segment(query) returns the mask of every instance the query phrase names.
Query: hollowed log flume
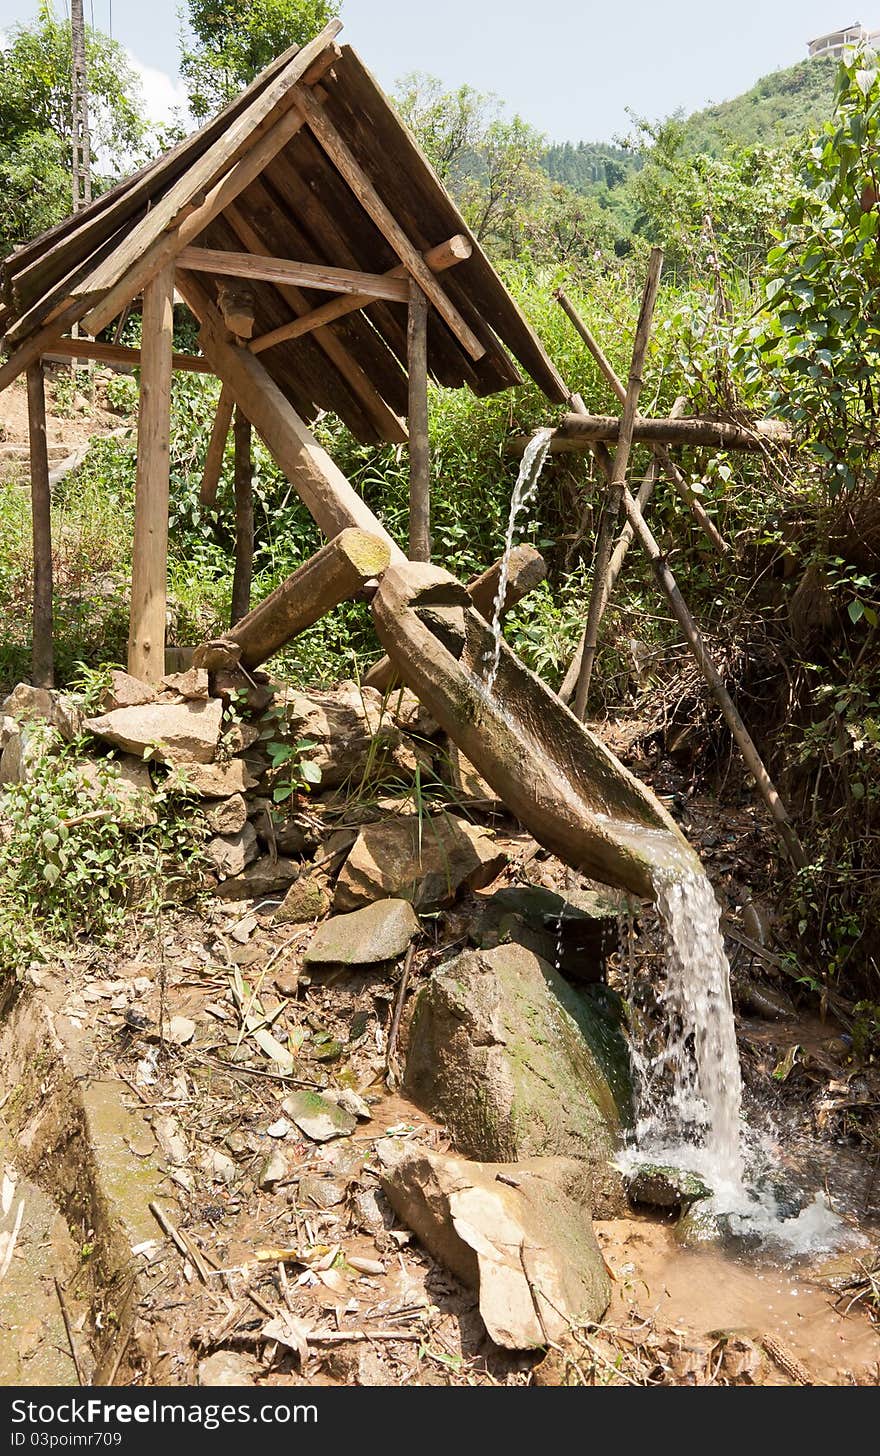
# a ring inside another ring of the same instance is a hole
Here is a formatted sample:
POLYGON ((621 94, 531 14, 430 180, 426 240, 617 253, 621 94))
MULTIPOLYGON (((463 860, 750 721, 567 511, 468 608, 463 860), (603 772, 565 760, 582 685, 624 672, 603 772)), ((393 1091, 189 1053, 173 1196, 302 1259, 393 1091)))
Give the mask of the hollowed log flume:
POLYGON ((398 674, 536 840, 563 861, 597 879, 647 898, 654 895, 653 873, 658 863, 674 858, 694 862, 694 852, 661 804, 502 641, 494 690, 488 694, 481 678, 494 656, 495 639, 462 584, 442 569, 417 563, 393 564, 383 577, 371 607, 377 633, 398 674))

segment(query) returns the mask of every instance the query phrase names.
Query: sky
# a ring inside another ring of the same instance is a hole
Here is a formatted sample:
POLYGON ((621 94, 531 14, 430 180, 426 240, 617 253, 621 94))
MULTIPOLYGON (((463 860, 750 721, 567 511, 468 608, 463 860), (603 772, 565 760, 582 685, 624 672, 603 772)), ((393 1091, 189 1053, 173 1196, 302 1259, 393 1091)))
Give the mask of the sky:
MULTIPOLYGON (((420 0, 343 0, 341 41, 353 44, 386 90, 411 70, 429 71, 449 86, 464 84, 495 93, 553 140, 608 140, 629 130, 627 108, 654 121, 682 108, 686 113, 747 90, 759 76, 805 58, 807 39, 855 21, 841 0, 742 0, 723 6, 700 0, 632 0, 618 7, 605 0, 578 0, 545 13, 539 0, 445 0, 441 7, 420 0)), ((177 68, 180 0, 85 0, 85 15, 125 45, 141 73, 148 108, 154 120, 165 120, 172 106, 185 99, 177 68)), ((35 16, 37 0, 0 0, 0 29, 35 16)), ((880 25, 880 0, 870 0, 858 18, 871 28, 880 25)), ((66 13, 68 0, 54 0, 57 13, 66 13)))

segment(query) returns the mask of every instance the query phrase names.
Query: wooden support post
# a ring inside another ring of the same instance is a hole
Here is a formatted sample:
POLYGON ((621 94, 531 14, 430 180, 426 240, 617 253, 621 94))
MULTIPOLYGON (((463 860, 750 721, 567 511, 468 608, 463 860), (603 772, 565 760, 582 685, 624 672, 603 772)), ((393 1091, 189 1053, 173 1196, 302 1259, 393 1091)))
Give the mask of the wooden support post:
POLYGON ((391 554, 388 543, 354 527, 342 531, 297 570, 218 641, 204 644, 194 653, 194 666, 207 665, 226 645, 245 667, 252 669, 264 662, 294 636, 311 625, 340 602, 358 595, 367 581, 382 574, 390 562, 391 554))
POLYGON ((52 687, 54 682, 51 513, 51 502, 46 427, 44 375, 42 362, 38 361, 30 365, 27 374, 33 545, 33 602, 32 675, 34 684, 41 687, 52 687))
POLYGON ((170 400, 172 369, 174 269, 170 264, 157 273, 144 290, 142 351, 130 629, 128 652, 128 672, 146 682, 159 682, 164 674, 170 458, 170 400))
POLYGON ((206 455, 199 495, 201 505, 211 508, 215 503, 227 440, 234 409, 234 399, 232 393, 224 384, 221 389, 206 455))
POLYGON ((605 506, 600 523, 595 554, 592 588, 589 603, 583 654, 574 699, 574 712, 582 722, 585 716, 591 675, 598 642, 598 631, 603 605, 603 595, 612 548, 612 539, 617 526, 626 478, 643 378, 642 373, 650 335, 654 309, 663 263, 662 249, 654 248, 651 254, 636 331, 628 383, 625 393, 623 412, 605 506))
POLYGON ((428 423, 427 356, 427 334, 428 302, 419 285, 412 279, 410 286, 407 338, 409 457, 409 554, 411 560, 427 562, 431 556, 430 521, 430 463, 428 423))
MULTIPOLYGON (((669 456, 664 444, 656 443, 651 445, 655 455, 660 461, 668 478, 679 496, 691 511, 704 533, 722 555, 730 554, 730 548, 705 511, 679 468, 669 456)), ((601 372, 621 402, 625 397, 625 388, 594 336, 563 291, 559 289, 555 296, 578 333, 587 345, 601 372)))
MULTIPOLYGON (((612 596, 628 550, 634 538, 633 528, 627 519, 623 526, 609 561, 599 612, 599 625, 612 596)), ((584 652, 586 633, 585 629, 559 692, 560 699, 565 703, 569 702, 577 684, 584 652)), ((652 494, 661 471, 660 463, 655 455, 639 487, 636 500, 643 511, 652 494)), ((686 407, 686 400, 680 396, 673 406, 672 417, 678 418, 686 407)))
POLYGON ((254 526, 251 435, 251 424, 241 409, 236 408, 234 420, 235 562, 232 593, 231 621, 233 625, 249 612, 253 572, 254 538, 254 526))

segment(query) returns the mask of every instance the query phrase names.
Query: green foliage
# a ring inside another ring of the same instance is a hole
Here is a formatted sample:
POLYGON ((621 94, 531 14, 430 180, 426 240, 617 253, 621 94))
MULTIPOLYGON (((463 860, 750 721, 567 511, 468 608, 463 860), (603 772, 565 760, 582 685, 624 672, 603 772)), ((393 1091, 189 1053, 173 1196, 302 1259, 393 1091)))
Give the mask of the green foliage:
MULTIPOLYGON (((35 22, 11 28, 8 46, 0 51, 0 255, 59 220, 70 211, 71 134, 71 42, 69 21, 57 19, 50 3, 42 2, 35 22)), ((86 27, 86 50, 89 81, 94 190, 99 191, 141 159, 148 139, 139 82, 122 46, 94 28, 86 27), (101 171, 110 159, 110 173, 101 171)))
POLYGON ((744 337, 740 358, 745 377, 752 383, 772 382, 771 404, 794 423, 819 463, 823 488, 830 499, 856 488, 877 470, 877 382, 880 365, 880 256, 878 252, 878 147, 880 143, 880 77, 874 60, 861 55, 840 69, 834 100, 834 115, 806 151, 800 185, 784 231, 769 256, 769 272, 765 287, 765 308, 744 337))
POLYGON ((160 784, 152 801, 153 815, 146 815, 124 790, 114 760, 99 761, 87 777, 82 759, 83 744, 64 746, 46 725, 28 727, 30 771, 27 782, 7 786, 0 797, 0 959, 6 973, 14 973, 36 958, 45 959, 54 947, 86 936, 93 939, 113 938, 122 928, 126 909, 135 902, 146 908, 161 904, 170 877, 189 877, 197 871, 204 830, 199 819, 184 811, 184 802, 160 784))
POLYGON ((198 121, 210 116, 233 98, 275 58, 293 45, 301 46, 321 31, 339 10, 337 0, 234 0, 187 0, 185 15, 192 39, 184 33, 182 43, 181 72, 187 84, 190 109, 198 121))
POLYGON ((751 148, 757 145, 779 148, 786 142, 800 138, 808 129, 820 127, 831 113, 836 74, 836 61, 829 56, 806 60, 762 78, 748 91, 737 97, 693 114, 684 123, 687 149, 694 154, 723 155, 733 146, 751 148))

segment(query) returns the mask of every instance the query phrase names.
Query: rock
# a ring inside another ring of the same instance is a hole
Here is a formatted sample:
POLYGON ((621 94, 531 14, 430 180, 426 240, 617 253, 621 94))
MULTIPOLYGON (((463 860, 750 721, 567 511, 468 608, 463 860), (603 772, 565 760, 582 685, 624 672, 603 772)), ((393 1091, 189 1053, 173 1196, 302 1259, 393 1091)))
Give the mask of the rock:
MULTIPOLYGON (((51 743, 55 731, 38 722, 19 722, 7 719, 13 725, 0 756, 0 785, 6 784, 25 783, 34 777, 37 766, 41 763, 46 746, 51 743)), ((61 746, 56 736, 56 746, 61 746)))
POLYGON ((255 724, 243 722, 235 722, 227 729, 225 741, 231 754, 241 754, 258 742, 260 735, 260 728, 255 724))
POLYGON ((407 688, 398 686, 393 689, 388 697, 387 708, 396 723, 405 731, 415 733, 419 738, 428 739, 435 737, 440 731, 439 726, 414 694, 407 688))
POLYGON ((621 913, 628 907, 626 896, 615 897, 611 890, 605 895, 592 891, 572 891, 569 900, 541 885, 525 884, 505 887, 488 897, 479 896, 480 914, 471 931, 471 939, 481 948, 489 948, 509 940, 524 945, 573 980, 595 983, 604 979, 607 961, 619 945, 621 913))
POLYGON ((399 1218, 414 1231, 426 1248, 468 1287, 478 1291, 480 1313, 490 1338, 501 1347, 514 1350, 535 1349, 567 1340, 573 1328, 600 1321, 610 1301, 610 1281, 592 1228, 588 1169, 571 1158, 533 1158, 511 1164, 483 1164, 420 1149, 406 1152, 381 1175, 382 1188, 399 1218))
POLYGON ((583 1159, 593 1166, 595 1208, 602 1217, 614 1216, 627 1210, 622 1178, 612 1164, 622 1129, 632 1118, 627 1049, 620 1028, 620 1013, 614 994, 603 987, 573 988, 551 966, 523 947, 511 943, 487 952, 467 951, 438 969, 416 997, 404 1078, 407 1093, 421 1107, 446 1124, 459 1152, 495 1162, 556 1153, 583 1159))
POLYGON ((227 704, 234 704, 239 711, 245 710, 258 716, 265 712, 274 699, 274 690, 268 683, 268 676, 257 671, 250 675, 239 669, 230 668, 217 670, 211 674, 211 685, 213 693, 227 704))
POLYGON ((239 875, 258 856, 257 837, 253 826, 246 821, 243 829, 236 834, 216 837, 209 841, 205 848, 205 853, 212 866, 222 878, 239 875))
POLYGON ((19 682, 0 707, 0 715, 13 719, 19 723, 30 723, 39 720, 49 723, 65 741, 71 742, 81 734, 83 725, 83 715, 77 704, 68 696, 55 690, 37 687, 19 682))
POLYGON ((317 1093, 304 1089, 296 1092, 285 1098, 281 1105, 284 1112, 304 1133, 315 1141, 322 1142, 338 1137, 351 1135, 357 1124, 357 1118, 317 1093))
POLYGON ((762 901, 753 899, 749 897, 743 903, 741 912, 743 928, 746 934, 764 948, 772 943, 774 931, 775 917, 773 911, 762 901))
POLYGON ((314 817, 305 813, 290 814, 281 824, 275 822, 271 807, 256 814, 252 813, 261 841, 269 846, 274 845, 277 852, 289 856, 303 856, 310 852, 319 841, 324 827, 314 817))
POLYGON ((286 891, 291 882, 296 879, 301 867, 297 861, 281 857, 275 861, 267 854, 258 859, 242 872, 221 882, 216 892, 224 898, 233 900, 262 898, 286 891))
POLYGON ((489 831, 447 814, 421 818, 413 814, 362 827, 337 881, 333 908, 344 912, 378 899, 391 897, 409 900, 421 912, 452 903, 463 888, 476 889, 493 882, 508 859, 489 831))
POLYGON ((130 752, 143 756, 144 752, 151 749, 160 760, 178 765, 212 764, 221 732, 222 704, 214 700, 209 702, 149 703, 142 706, 122 708, 86 721, 84 725, 88 732, 130 752))
POLYGON ((346 1194, 346 1184, 342 1181, 315 1174, 304 1174, 299 1181, 298 1194, 298 1203, 300 1207, 309 1203, 320 1209, 328 1209, 337 1206, 344 1201, 346 1194))
POLYGON ((165 1040, 173 1045, 185 1045, 193 1039, 196 1029, 196 1022, 184 1015, 172 1016, 166 1027, 165 1040))
POLYGON ((299 986, 299 971, 287 969, 275 976, 273 984, 280 995, 289 998, 296 997, 299 986))
POLYGON ((172 765, 172 772, 169 776, 169 787, 176 787, 182 792, 209 799, 220 799, 244 793, 256 786, 257 782, 241 758, 233 758, 227 761, 209 764, 191 763, 184 765, 172 765))
POLYGON ((306 738, 315 744, 308 757, 321 769, 321 788, 330 788, 349 781, 359 783, 367 772, 373 780, 401 770, 397 757, 403 741, 401 731, 384 708, 382 697, 376 690, 349 682, 344 682, 331 692, 308 694, 293 693, 284 704, 288 735, 294 739, 306 738))
POLYGON ((200 1361, 198 1368, 198 1384, 205 1387, 240 1386, 251 1386, 255 1384, 256 1377, 259 1372, 259 1364, 251 1357, 228 1350, 219 1350, 200 1361))
POLYGON ((205 820, 215 835, 232 835, 240 833, 247 822, 247 804, 242 794, 236 793, 229 798, 213 805, 205 811, 205 820))
POLYGON ((127 827, 142 828, 158 823, 158 818, 153 803, 154 792, 149 766, 141 760, 127 754, 117 759, 103 759, 98 762, 84 761, 76 766, 86 794, 106 797, 108 791, 120 801, 120 815, 127 827))
POLYGON ((351 1088, 344 1087, 335 1092, 334 1099, 341 1108, 354 1116, 360 1121, 372 1121, 372 1114, 370 1108, 363 1098, 351 1088))
POLYGON ((166 675, 162 680, 165 687, 186 700, 207 701, 209 697, 209 682, 207 670, 192 667, 183 672, 177 672, 166 675))
POLYGON ((257 1180, 257 1188, 264 1190, 270 1190, 277 1184, 287 1178, 289 1169, 288 1161, 281 1149, 276 1149, 268 1154, 260 1169, 257 1180))
POLYGON ((349 914, 333 916, 318 927, 303 958, 304 965, 342 964, 347 965, 369 965, 393 959, 403 954, 420 928, 418 918, 409 902, 400 898, 377 901, 349 914))
POLYGON ((237 1167, 234 1161, 230 1156, 219 1149, 209 1149, 205 1154, 202 1160, 202 1168, 213 1181, 221 1184, 228 1185, 234 1181, 237 1175, 237 1167))
POLYGON ((491 787, 454 743, 450 742, 448 751, 450 776, 459 802, 477 805, 498 811, 503 810, 503 805, 491 787))
POLYGON ((104 689, 100 698, 100 708, 102 713, 109 713, 122 708, 142 706, 156 701, 157 693, 154 687, 120 670, 110 670, 110 685, 104 689))
POLYGON ((666 1208, 687 1208, 693 1203, 712 1197, 712 1190, 695 1174, 674 1166, 651 1164, 646 1163, 635 1169, 627 1176, 626 1183, 629 1198, 632 1204, 666 1208))
POLYGON ((283 901, 274 914, 273 923, 305 923, 320 919, 330 910, 330 897, 324 886, 316 879, 306 874, 300 874, 288 890, 283 901))

